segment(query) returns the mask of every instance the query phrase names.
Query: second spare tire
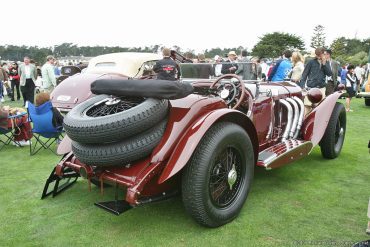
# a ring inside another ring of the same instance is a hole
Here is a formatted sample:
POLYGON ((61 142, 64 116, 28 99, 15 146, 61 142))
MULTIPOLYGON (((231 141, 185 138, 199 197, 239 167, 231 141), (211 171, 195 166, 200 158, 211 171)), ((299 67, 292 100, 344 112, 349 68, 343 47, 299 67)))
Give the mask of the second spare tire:
POLYGON ((64 119, 64 128, 69 137, 76 142, 89 144, 94 143, 112 143, 130 137, 147 130, 161 122, 167 116, 168 108, 168 100, 160 100, 152 98, 147 98, 137 97, 133 98, 127 97, 114 99, 107 95, 98 95, 74 107, 67 115, 64 119))

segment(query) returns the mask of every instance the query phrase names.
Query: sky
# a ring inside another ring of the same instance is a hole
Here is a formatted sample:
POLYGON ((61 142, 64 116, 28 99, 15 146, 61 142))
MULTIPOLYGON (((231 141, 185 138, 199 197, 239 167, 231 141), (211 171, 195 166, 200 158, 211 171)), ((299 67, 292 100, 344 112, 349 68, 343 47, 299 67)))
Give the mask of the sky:
POLYGON ((370 0, 355 0, 349 1, 335 0, 281 0, 277 1, 267 0, 240 1, 236 0, 211 1, 191 0, 176 1, 148 0, 131 0, 127 1, 111 0, 90 1, 74 0, 51 1, 41 0, 14 0, 15 4, 8 10, 2 8, 1 15, 4 24, 2 33, 0 37, 0 45, 36 45, 42 47, 47 47, 67 42, 74 43, 81 46, 88 45, 92 46, 97 45, 131 47, 148 46, 159 44, 170 47, 176 45, 186 50, 190 49, 199 52, 216 47, 236 47, 240 45, 246 47, 251 50, 263 34, 277 31, 291 33, 302 37, 308 49, 314 26, 320 24, 325 27, 326 43, 330 44, 334 39, 341 36, 362 39, 370 37, 370 0))

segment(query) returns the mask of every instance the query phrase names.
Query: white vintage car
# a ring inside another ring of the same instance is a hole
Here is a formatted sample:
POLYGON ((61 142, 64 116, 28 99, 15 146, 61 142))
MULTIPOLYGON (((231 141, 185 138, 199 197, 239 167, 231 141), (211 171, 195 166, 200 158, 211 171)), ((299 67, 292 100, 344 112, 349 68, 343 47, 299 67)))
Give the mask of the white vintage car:
POLYGON ((55 88, 51 95, 51 98, 53 106, 58 108, 62 112, 68 112, 76 105, 84 101, 93 95, 90 90, 91 83, 98 79, 111 79, 146 78, 153 75, 153 71, 152 69, 155 63, 162 58, 159 54, 149 53, 125 52, 120 53, 116 53, 101 55, 90 60, 89 64, 84 73, 76 74, 65 79, 55 88))

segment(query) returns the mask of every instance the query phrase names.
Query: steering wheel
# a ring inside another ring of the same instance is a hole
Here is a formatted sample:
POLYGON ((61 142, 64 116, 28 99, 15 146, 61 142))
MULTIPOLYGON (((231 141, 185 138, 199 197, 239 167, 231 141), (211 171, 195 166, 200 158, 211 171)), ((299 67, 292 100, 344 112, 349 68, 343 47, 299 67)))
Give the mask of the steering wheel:
MULTIPOLYGON (((217 86, 217 89, 219 93, 219 95, 224 101, 225 99, 226 104, 233 109, 234 109, 238 108, 243 101, 245 97, 246 91, 244 84, 238 76, 234 74, 225 74, 217 79, 215 82, 210 85, 211 90, 217 86), (231 80, 226 82, 221 81, 226 78, 231 78, 231 80), (237 80, 233 80, 234 77, 237 80)), ((252 107, 249 101, 250 106, 248 107, 252 107)), ((249 95, 250 97, 249 98, 251 99, 251 95, 249 95)))

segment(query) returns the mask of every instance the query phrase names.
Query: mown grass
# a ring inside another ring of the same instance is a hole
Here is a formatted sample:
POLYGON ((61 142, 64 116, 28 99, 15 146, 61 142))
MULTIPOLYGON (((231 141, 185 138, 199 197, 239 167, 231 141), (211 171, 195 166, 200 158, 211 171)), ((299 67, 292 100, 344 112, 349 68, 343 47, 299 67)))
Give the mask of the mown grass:
POLYGON ((93 202, 113 199, 112 189, 101 196, 95 186, 90 194, 86 180, 79 180, 72 188, 56 197, 40 200, 40 196, 46 179, 59 158, 48 151, 43 151, 35 156, 29 157, 28 148, 6 147, 0 153, 0 246, 7 246, 231 246, 310 246, 314 245, 329 246, 346 246, 350 243, 369 238, 365 233, 367 221, 366 214, 370 191, 370 157, 367 145, 370 138, 370 108, 364 106, 363 99, 354 99, 352 104, 354 111, 347 114, 347 132, 344 146, 340 157, 334 160, 326 160, 321 157, 320 149, 316 147, 310 156, 283 168, 267 172, 261 169, 256 169, 254 182, 247 201, 239 217, 231 223, 216 229, 210 229, 199 226, 186 214, 180 197, 130 210, 118 217, 93 206, 93 202))

